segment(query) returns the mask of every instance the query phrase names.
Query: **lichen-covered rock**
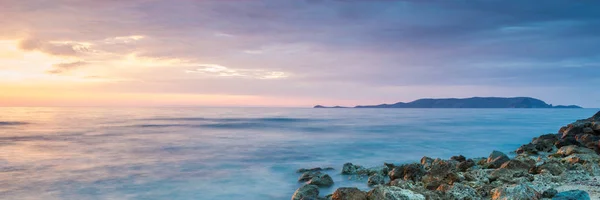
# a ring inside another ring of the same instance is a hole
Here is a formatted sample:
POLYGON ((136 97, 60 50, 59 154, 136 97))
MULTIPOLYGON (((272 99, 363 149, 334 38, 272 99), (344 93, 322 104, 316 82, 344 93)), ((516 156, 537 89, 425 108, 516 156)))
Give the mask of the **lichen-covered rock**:
POLYGON ((317 187, 329 187, 333 185, 334 183, 333 179, 327 174, 323 173, 318 173, 309 180, 307 184, 319 186, 317 187))
POLYGON ((541 194, 526 184, 517 184, 519 185, 505 186, 504 186, 496 188, 491 191, 492 195, 492 200, 515 200, 519 199, 528 200, 537 200, 541 199, 541 194))
POLYGON ((410 180, 415 182, 420 181, 422 177, 425 173, 426 172, 422 164, 414 163, 412 164, 407 164, 395 167, 388 174, 390 180, 401 179, 406 180, 410 180))
POLYGON ((367 193, 358 189, 354 187, 353 188, 347 187, 341 187, 343 188, 338 188, 333 194, 331 198, 331 200, 367 200, 367 193))
POLYGON ((355 165, 351 163, 345 163, 343 166, 342 171, 341 173, 345 175, 351 175, 356 174, 360 171, 365 169, 365 168, 359 165, 355 165))
POLYGON ((473 200, 482 199, 479 195, 476 190, 466 185, 458 183, 454 183, 456 184, 450 185, 444 184, 439 186, 437 190, 445 193, 447 197, 447 199, 460 200, 473 200))
POLYGON ((590 197, 588 193, 584 191, 580 190, 571 190, 569 191, 561 192, 555 195, 552 199, 555 200, 590 200, 590 197))
POLYGON ((561 175, 566 169, 566 167, 560 162, 552 160, 550 160, 535 168, 536 169, 536 173, 542 173, 545 171, 546 171, 556 176, 557 175, 561 175))
POLYGON ((293 195, 291 199, 293 200, 312 199, 317 199, 319 194, 319 192, 318 187, 314 185, 310 185, 306 184, 297 189, 293 195))
POLYGON ((425 200, 425 197, 421 194, 416 193, 412 191, 393 186, 378 186, 368 192, 368 200, 425 200))
POLYGON ((505 154, 501 152, 497 151, 493 151, 489 156, 487 160, 487 164, 492 168, 497 168, 499 167, 506 162, 510 160, 508 156, 505 154))
POLYGON ((384 184, 385 180, 384 176, 383 176, 379 174, 374 174, 376 175, 371 175, 368 179, 368 186, 372 186, 384 184))

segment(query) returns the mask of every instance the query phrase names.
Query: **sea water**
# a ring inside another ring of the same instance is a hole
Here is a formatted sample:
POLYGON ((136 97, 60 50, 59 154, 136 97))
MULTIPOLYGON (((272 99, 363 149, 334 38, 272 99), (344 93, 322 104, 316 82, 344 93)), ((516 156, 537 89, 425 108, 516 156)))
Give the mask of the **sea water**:
POLYGON ((254 199, 290 199, 293 193, 302 183, 297 182, 299 168, 334 167, 335 171, 327 171, 335 181, 334 187, 319 189, 322 196, 332 193, 336 187, 357 187, 367 191, 366 179, 359 180, 340 175, 342 164, 349 162, 367 167, 380 166, 385 162, 398 164, 417 161, 424 156, 446 158, 460 154, 470 157, 486 157, 493 149, 509 153, 539 134, 556 133, 560 127, 577 119, 591 117, 597 109, 321 109, 299 108, 164 108, 0 108, 0 199, 205 199, 209 200, 254 199))

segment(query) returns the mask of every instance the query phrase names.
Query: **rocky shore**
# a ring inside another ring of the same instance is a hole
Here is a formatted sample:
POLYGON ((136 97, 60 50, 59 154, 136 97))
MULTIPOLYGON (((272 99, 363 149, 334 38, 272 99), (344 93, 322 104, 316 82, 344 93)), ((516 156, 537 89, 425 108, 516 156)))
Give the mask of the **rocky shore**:
POLYGON ((441 200, 449 199, 466 200, 488 199, 497 200, 536 200, 540 199, 571 200, 600 199, 600 111, 592 117, 574 122, 561 128, 557 133, 541 135, 516 150, 516 155, 513 159, 501 152, 493 150, 487 158, 469 158, 459 155, 446 159, 423 157, 420 162, 399 165, 385 163, 381 166, 368 168, 350 163, 343 164, 341 175, 364 177, 371 190, 367 191, 347 187, 337 188, 333 194, 319 194, 319 188, 335 186, 334 181, 327 173, 331 168, 300 169, 296 172, 301 174, 298 181, 305 183, 292 195, 292 200, 441 200))

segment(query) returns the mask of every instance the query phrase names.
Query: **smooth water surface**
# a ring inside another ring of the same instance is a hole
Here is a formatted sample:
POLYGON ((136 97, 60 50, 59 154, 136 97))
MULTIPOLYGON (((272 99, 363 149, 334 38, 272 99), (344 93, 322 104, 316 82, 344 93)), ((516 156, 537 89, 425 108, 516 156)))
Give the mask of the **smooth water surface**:
POLYGON ((351 162, 369 167, 380 165, 384 162, 402 163, 417 161, 423 156, 447 158, 457 154, 473 157, 487 156, 492 150, 511 151, 537 135, 556 132, 560 127, 577 119, 590 117, 598 110, 592 109, 329 109, 275 108, 0 108, 0 199, 240 199, 288 199, 299 186, 295 169, 333 166, 337 171, 329 171, 336 183, 334 187, 321 189, 321 195, 332 193, 335 187, 352 186, 367 190, 366 180, 349 180, 338 173, 344 162, 351 162))

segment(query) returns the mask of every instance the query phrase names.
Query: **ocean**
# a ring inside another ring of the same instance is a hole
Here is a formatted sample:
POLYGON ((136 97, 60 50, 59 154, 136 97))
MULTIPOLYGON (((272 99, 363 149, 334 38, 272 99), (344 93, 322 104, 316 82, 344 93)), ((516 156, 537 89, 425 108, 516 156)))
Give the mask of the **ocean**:
POLYGON ((337 187, 357 187, 367 191, 366 179, 352 180, 340 175, 342 164, 350 162, 368 167, 379 166, 386 162, 398 164, 419 161, 422 156, 446 158, 460 154, 470 157, 486 157, 493 149, 509 153, 538 135, 557 132, 560 127, 581 118, 587 118, 596 113, 598 109, 322 109, 300 108, 204 108, 172 107, 150 108, 16 108, 0 107, 0 199, 87 199, 204 199, 208 200, 257 199, 289 199, 299 186, 297 168, 334 167, 335 171, 327 171, 335 181, 334 187, 320 189, 321 196, 332 193, 337 187))

